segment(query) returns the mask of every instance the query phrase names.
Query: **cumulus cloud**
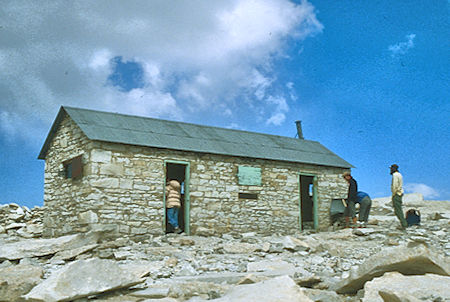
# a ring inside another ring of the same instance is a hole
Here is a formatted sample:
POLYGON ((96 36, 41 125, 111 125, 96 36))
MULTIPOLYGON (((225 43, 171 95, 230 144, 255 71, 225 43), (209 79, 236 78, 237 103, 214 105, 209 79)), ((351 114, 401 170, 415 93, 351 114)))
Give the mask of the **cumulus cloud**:
POLYGON ((277 126, 282 124, 285 120, 285 118, 286 118, 284 113, 278 112, 279 113, 274 113, 265 123, 269 125, 272 124, 277 126))
POLYGON ((417 183, 407 183, 409 184, 405 184, 405 191, 411 193, 420 193, 425 197, 423 198, 435 199, 433 198, 438 198, 440 195, 438 191, 425 184, 417 183))
POLYGON ((5 132, 7 138, 11 138, 12 136, 16 135, 17 130, 16 129, 13 125, 13 119, 17 119, 18 118, 17 116, 13 116, 13 114, 8 112, 2 111, 0 111, 0 126, 5 132))
POLYGON ((283 57, 289 39, 301 40, 320 32, 323 27, 317 19, 312 5, 306 1, 297 4, 287 0, 182 1, 174 5, 170 2, 138 1, 127 3, 105 1, 83 1, 69 2, 61 0, 38 2, 30 0, 19 0, 3 2, 0 12, 0 61, 2 72, 0 91, 1 132, 16 135, 30 133, 27 129, 31 127, 41 135, 32 135, 41 143, 59 107, 64 105, 174 119, 189 119, 189 114, 212 114, 231 116, 235 107, 244 105, 254 112, 267 112, 265 105, 276 108, 268 123, 280 125, 290 107, 278 97, 286 85, 278 82, 274 69, 275 59, 283 57), (115 58, 138 64, 143 72, 141 85, 124 90, 108 80, 115 71, 115 58))
POLYGON ((289 107, 285 98, 281 96, 269 96, 266 101, 267 103, 272 105, 275 108, 271 111, 273 112, 269 119, 266 122, 267 125, 272 124, 276 126, 280 125, 284 122, 286 117, 285 113, 289 111, 289 107))
POLYGON ((391 52, 391 56, 395 57, 396 56, 405 54, 408 50, 414 47, 414 40, 416 36, 415 34, 410 34, 405 37, 406 38, 406 42, 401 42, 394 45, 390 45, 387 49, 391 52))

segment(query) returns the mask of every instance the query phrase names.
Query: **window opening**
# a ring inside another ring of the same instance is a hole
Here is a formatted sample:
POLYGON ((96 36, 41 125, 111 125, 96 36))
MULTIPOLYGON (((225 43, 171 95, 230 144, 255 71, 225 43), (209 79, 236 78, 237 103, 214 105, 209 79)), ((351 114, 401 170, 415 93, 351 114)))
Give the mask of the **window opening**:
POLYGON ((78 155, 80 156, 75 157, 64 162, 63 161, 64 173, 64 177, 68 179, 74 179, 81 178, 82 176, 83 170, 82 159, 82 155, 78 155))
POLYGON ((239 199, 254 199, 254 200, 258 199, 258 194, 252 193, 239 193, 239 199))

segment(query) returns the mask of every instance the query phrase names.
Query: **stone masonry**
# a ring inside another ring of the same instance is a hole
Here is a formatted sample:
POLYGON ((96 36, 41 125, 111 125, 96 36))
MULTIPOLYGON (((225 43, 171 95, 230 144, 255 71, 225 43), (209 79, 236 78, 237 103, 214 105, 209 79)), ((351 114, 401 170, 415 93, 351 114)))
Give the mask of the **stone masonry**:
POLYGON ((340 175, 347 169, 295 163, 178 151, 105 142, 90 141, 67 115, 62 122, 53 139, 46 157, 45 173, 44 220, 44 236, 50 237, 85 231, 100 226, 111 226, 118 236, 141 236, 164 233, 164 205, 165 161, 179 161, 188 162, 190 166, 190 180, 189 184, 190 198, 190 232, 195 235, 200 228, 216 235, 231 232, 255 232, 266 235, 275 233, 288 234, 299 230, 299 173, 315 174, 318 178, 317 192, 319 229, 326 229, 329 225, 329 207, 332 199, 345 197, 347 189, 346 183, 340 175), (261 168, 261 186, 239 186, 237 174, 239 165, 261 168), (79 179, 66 179, 63 174, 63 162, 82 154, 83 168, 83 176, 79 179), (259 197, 255 200, 238 198, 239 193, 256 193, 259 197))

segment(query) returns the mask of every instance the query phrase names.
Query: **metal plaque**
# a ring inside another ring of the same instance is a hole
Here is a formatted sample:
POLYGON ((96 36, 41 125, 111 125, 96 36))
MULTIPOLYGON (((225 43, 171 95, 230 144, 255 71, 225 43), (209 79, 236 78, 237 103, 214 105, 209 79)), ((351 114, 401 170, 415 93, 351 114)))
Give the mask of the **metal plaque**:
POLYGON ((261 186, 261 168, 250 167, 244 166, 239 166, 238 169, 238 173, 239 185, 261 186))

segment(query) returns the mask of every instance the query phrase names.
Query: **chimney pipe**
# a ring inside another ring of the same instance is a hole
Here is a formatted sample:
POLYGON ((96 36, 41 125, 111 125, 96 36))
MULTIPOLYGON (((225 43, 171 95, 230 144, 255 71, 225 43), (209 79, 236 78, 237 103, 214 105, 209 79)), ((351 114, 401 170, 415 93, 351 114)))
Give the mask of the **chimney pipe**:
POLYGON ((302 130, 301 121, 298 120, 296 121, 295 122, 297 129, 297 134, 299 139, 304 139, 302 130))

